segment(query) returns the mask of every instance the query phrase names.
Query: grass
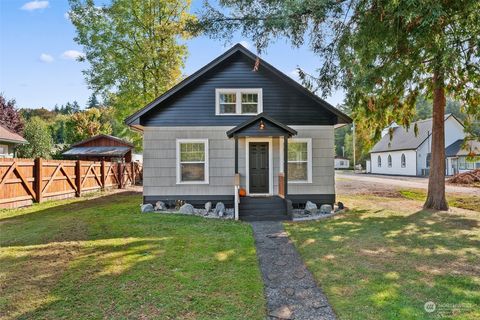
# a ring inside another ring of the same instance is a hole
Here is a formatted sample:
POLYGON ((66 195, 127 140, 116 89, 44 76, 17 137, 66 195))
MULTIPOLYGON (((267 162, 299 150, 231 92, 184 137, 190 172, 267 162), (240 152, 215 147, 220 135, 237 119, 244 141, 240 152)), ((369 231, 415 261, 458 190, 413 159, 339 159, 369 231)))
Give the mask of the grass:
POLYGON ((115 194, 86 200, 72 200, 40 204, 26 209, 0 211, 0 319, 7 319, 193 319, 263 319, 265 315, 263 287, 254 247, 251 226, 234 221, 210 220, 189 216, 154 214, 139 214, 140 195, 115 194))
MULTIPOLYGON (((478 211, 480 212, 480 196, 462 195, 455 195, 447 194, 447 200, 450 207, 454 207, 461 208, 469 210, 478 211)), ((399 190, 400 194, 405 198, 408 199, 421 201, 425 201, 426 197, 426 191, 419 189, 411 189, 407 190, 399 190)))
POLYGON ((480 319, 480 213, 455 208, 449 212, 423 211, 421 201, 363 195, 340 198, 351 210, 332 219, 305 223, 287 223, 286 228, 308 266, 320 284, 340 319, 480 319), (432 313, 424 311, 424 304, 428 301, 436 302, 437 310, 432 313))

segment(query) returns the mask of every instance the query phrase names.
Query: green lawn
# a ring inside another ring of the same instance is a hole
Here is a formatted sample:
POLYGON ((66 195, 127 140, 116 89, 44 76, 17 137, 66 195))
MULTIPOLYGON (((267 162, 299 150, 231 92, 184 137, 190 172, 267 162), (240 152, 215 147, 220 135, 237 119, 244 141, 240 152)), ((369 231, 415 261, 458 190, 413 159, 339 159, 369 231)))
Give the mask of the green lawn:
POLYGON ((182 319, 263 319, 265 315, 265 303, 263 295, 263 286, 256 257, 251 227, 246 224, 232 221, 208 220, 197 217, 155 214, 139 214, 140 195, 112 194, 103 197, 46 203, 19 210, 0 211, 0 319, 182 319))
POLYGON ((326 293, 340 319, 480 319, 480 212, 455 209, 450 212, 423 211, 421 201, 363 196, 350 196, 339 199, 352 209, 332 219, 305 223, 287 223, 286 228, 307 264, 326 293), (426 301, 436 302, 437 310, 430 314, 423 309, 426 301))
MULTIPOLYGON (((447 199, 449 206, 454 207, 466 209, 476 211, 480 211, 480 196, 465 195, 457 194, 447 194, 447 199)), ((407 190, 399 190, 400 194, 407 199, 425 201, 426 197, 426 191, 419 189, 411 189, 407 190)), ((480 188, 479 193, 480 195, 480 188)))

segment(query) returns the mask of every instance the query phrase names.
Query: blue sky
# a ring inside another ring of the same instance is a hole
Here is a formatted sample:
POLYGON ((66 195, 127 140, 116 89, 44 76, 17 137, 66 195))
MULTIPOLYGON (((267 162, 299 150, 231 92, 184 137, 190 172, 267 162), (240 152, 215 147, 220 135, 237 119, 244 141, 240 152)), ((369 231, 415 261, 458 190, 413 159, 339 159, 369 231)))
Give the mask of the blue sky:
MULTIPOLYGON (((16 99, 18 107, 43 108, 52 109, 55 104, 64 104, 69 101, 77 100, 83 107, 91 93, 81 72, 88 67, 87 63, 80 63, 74 59, 82 52, 82 48, 74 42, 75 31, 73 26, 65 16, 69 9, 68 0, 0 0, 0 91, 8 98, 16 99)), ((298 49, 293 48, 284 40, 278 40, 263 53, 261 57, 292 77, 297 66, 311 72, 318 67, 318 60, 306 47, 298 49)), ((189 75, 222 53, 226 49, 223 42, 205 37, 199 37, 187 41, 189 51, 184 74, 189 75)), ((342 103, 343 92, 335 92, 327 101, 336 106, 342 103)), ((233 42, 241 42, 252 50, 251 42, 237 35, 233 42)), ((202 0, 192 0, 193 13, 201 7, 202 0)))

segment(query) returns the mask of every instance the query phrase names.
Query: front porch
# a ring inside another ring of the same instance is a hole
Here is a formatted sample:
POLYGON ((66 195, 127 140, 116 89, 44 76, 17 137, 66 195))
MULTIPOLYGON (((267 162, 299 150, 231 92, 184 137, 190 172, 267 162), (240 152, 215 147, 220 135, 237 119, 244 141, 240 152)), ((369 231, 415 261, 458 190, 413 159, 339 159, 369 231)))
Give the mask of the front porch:
POLYGON ((263 114, 261 114, 228 131, 227 136, 235 140, 235 179, 234 183, 235 201, 235 215, 237 219, 252 221, 269 220, 291 220, 291 202, 288 198, 288 139, 297 134, 295 130, 263 114), (241 189, 245 191, 246 196, 240 197, 239 193, 241 189), (243 172, 239 170, 241 160, 243 172))

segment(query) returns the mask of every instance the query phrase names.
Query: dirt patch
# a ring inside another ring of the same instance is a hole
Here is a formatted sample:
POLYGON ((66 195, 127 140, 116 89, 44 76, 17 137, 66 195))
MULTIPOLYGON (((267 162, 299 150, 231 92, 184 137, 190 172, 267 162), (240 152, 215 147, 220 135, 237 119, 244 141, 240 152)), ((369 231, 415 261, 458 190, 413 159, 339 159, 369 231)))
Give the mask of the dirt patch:
POLYGON ((449 179, 448 182, 452 184, 457 184, 470 186, 479 185, 480 183, 480 169, 477 169, 463 173, 458 174, 449 179))

